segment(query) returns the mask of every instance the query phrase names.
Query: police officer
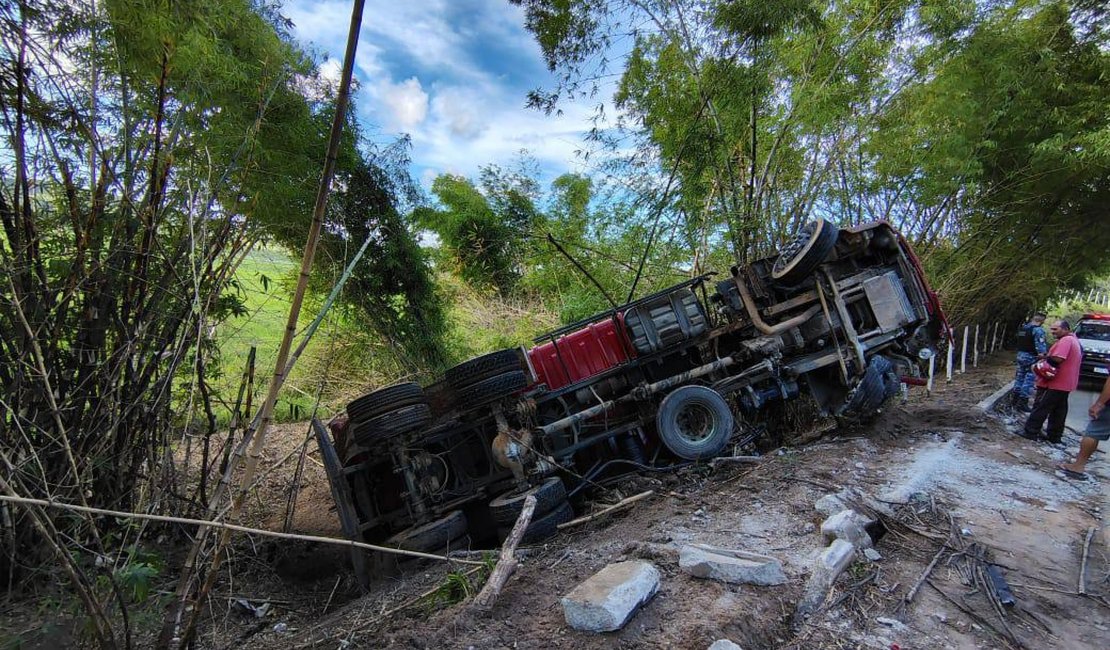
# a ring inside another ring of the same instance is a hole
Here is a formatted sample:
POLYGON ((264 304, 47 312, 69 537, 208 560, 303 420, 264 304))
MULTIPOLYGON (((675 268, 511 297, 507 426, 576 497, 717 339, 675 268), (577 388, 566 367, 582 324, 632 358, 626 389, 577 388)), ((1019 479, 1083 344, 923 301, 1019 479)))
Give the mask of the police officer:
POLYGON ((1047 352, 1046 334, 1043 325, 1047 315, 1038 312, 1033 314, 1030 320, 1019 329, 1016 338, 1017 355, 1016 360, 1016 371, 1014 385, 1011 395, 1011 402, 1018 411, 1030 412, 1029 400, 1034 391, 1035 376, 1032 370, 1032 365, 1047 352))

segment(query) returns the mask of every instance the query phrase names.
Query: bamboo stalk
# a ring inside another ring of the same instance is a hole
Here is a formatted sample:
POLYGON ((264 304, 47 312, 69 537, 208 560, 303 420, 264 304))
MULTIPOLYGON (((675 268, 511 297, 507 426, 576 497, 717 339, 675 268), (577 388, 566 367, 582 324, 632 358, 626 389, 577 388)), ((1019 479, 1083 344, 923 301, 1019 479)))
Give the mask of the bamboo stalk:
POLYGON ((1086 595, 1086 587, 1085 578, 1091 541, 1096 531, 1096 527, 1090 527, 1086 533, 1082 554, 1080 570, 1078 578, 1077 593, 1080 595, 1086 595))
MULTIPOLYGON (((239 488, 233 499, 231 516, 238 515, 246 499, 264 447, 278 393, 287 376, 286 363, 289 357, 318 242, 336 163, 346 112, 365 0, 354 0, 340 84, 338 91, 325 162, 313 212, 313 218, 307 237, 298 281, 290 307, 285 329, 275 362, 275 368, 268 392, 259 413, 260 422, 248 452, 239 488)), ((223 550, 230 540, 231 529, 224 528, 215 545, 212 555, 207 579, 196 595, 194 607, 185 631, 181 638, 181 646, 186 648, 191 642, 206 594, 213 584, 223 557, 223 550)), ((161 641, 168 645, 164 627, 161 641)), ((179 608, 185 603, 177 602, 179 608)))
POLYGON ((518 561, 514 554, 531 521, 536 504, 536 497, 528 494, 524 502, 522 510, 511 532, 502 547, 498 561, 489 578, 468 609, 475 612, 479 611, 486 612, 491 610, 505 584, 518 566, 518 561))
POLYGON ((556 525, 559 530, 578 525, 597 519, 617 510, 624 508, 636 502, 646 498, 654 494, 654 490, 649 490, 624 499, 619 502, 593 514, 577 518, 567 522, 556 525))
POLYGON ((7 488, 9 495, 0 494, 0 502, 7 502, 30 506, 58 509, 86 514, 102 515, 129 519, 212 527, 228 531, 240 532, 262 536, 320 543, 357 548, 371 551, 472 565, 482 565, 482 562, 370 544, 346 539, 272 531, 228 523, 188 518, 111 510, 19 496, 7 488))

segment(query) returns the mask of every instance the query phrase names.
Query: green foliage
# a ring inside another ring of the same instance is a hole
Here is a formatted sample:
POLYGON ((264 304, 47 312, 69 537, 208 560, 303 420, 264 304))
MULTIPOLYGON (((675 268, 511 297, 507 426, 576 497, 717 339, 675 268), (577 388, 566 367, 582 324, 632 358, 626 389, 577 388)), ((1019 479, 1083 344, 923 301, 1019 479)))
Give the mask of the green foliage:
POLYGON ((533 105, 548 110, 589 93, 581 88, 615 66, 620 79, 616 100, 626 116, 613 133, 595 133, 600 144, 626 149, 629 135, 637 140, 636 152, 607 169, 628 181, 643 200, 662 206, 672 216, 667 227, 686 248, 686 259, 727 261, 765 255, 805 221, 821 215, 847 225, 875 219, 890 219, 917 244, 950 312, 958 319, 974 318, 977 312, 1021 311, 1065 286, 1079 286, 1110 266, 1106 228, 1096 228, 1110 183, 1110 130, 1105 99, 1110 93, 1108 12, 1105 5, 1084 0, 897 0, 893 2, 806 0, 625 3, 621 0, 569 0, 552 4, 521 0, 528 22, 558 80, 555 89, 533 93, 533 105), (607 16, 640 25, 629 57, 617 59, 606 50, 620 31, 607 16), (658 178, 674 177, 670 201, 660 194, 658 178))
POLYGON ((520 228, 527 227, 532 213, 523 195, 511 193, 505 195, 497 205, 498 211, 472 182, 464 178, 450 175, 441 175, 434 180, 432 189, 443 209, 419 208, 413 214, 416 224, 438 235, 444 251, 466 281, 503 292, 511 289, 519 277, 517 266, 522 235, 520 228))
POLYGON ((129 597, 134 604, 143 604, 150 595, 153 581, 160 573, 159 567, 143 562, 134 562, 126 565, 116 572, 115 578, 119 586, 129 597))

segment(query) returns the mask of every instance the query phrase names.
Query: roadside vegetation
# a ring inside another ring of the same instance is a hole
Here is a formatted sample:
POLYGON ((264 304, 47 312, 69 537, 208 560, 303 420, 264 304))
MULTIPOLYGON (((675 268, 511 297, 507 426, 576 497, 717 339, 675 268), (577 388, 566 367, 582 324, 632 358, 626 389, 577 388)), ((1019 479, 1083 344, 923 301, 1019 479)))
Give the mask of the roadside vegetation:
MULTIPOLYGON (((287 421, 337 411, 354 394, 405 378, 426 382, 450 364, 490 349, 527 343, 535 335, 688 277, 769 254, 802 224, 819 216, 847 226, 887 218, 911 240, 953 320, 1014 319, 1068 290, 1092 287, 1110 272, 1110 110, 1110 10, 1098 0, 849 0, 730 1, 510 0, 520 6, 559 84, 530 94, 532 107, 553 113, 572 100, 589 102, 597 79, 617 77, 618 126, 590 134, 595 173, 543 180, 525 155, 510 168, 489 163, 476 178, 440 175, 426 194, 409 175, 409 142, 371 143, 349 118, 301 328, 308 324, 360 244, 372 244, 280 396, 276 416, 287 421), (611 47, 631 36, 630 57, 611 57, 611 47)), ((0 495, 188 518, 219 509, 209 500, 241 435, 245 404, 240 388, 253 346, 255 409, 273 362, 316 193, 336 90, 291 33, 279 5, 245 0, 67 2, 28 0, 0 5, 0 495)), ((80 622, 71 636, 102 647, 132 646, 137 611, 158 618, 152 595, 172 588, 171 549, 194 530, 173 524, 148 524, 6 501, 0 504, 0 576, 9 599, 60 598, 80 622)))

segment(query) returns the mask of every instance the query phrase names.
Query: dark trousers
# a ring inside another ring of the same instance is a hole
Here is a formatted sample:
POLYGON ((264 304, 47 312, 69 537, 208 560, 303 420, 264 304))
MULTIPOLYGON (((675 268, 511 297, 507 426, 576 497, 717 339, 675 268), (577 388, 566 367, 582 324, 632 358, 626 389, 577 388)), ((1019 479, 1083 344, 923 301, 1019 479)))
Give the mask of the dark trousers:
POLYGON ((1068 401, 1070 392, 1036 387, 1033 409, 1024 427, 1026 437, 1037 437, 1041 435, 1041 429, 1048 420, 1044 437, 1053 442, 1059 442, 1062 437, 1068 410, 1068 401))

